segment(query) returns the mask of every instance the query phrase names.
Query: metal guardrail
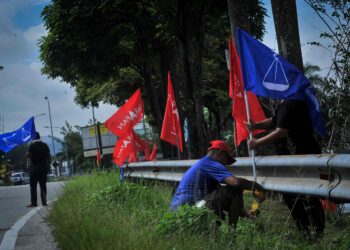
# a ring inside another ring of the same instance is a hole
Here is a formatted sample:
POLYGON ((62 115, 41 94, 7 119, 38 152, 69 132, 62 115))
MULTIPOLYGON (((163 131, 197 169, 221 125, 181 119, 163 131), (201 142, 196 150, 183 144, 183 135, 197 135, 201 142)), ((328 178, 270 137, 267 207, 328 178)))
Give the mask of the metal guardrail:
MULTIPOLYGON (((350 202, 350 154, 338 154, 336 155, 305 155, 283 156, 261 156, 256 158, 257 181, 268 190, 273 191, 308 195, 331 199, 342 202, 350 202)), ((166 161, 148 162, 130 163, 125 172, 125 176, 140 178, 179 182, 182 176, 189 167, 194 164, 197 160, 179 160, 175 161, 166 161)), ((237 158, 235 163, 227 168, 236 176, 252 180, 252 159, 247 157, 237 158)))

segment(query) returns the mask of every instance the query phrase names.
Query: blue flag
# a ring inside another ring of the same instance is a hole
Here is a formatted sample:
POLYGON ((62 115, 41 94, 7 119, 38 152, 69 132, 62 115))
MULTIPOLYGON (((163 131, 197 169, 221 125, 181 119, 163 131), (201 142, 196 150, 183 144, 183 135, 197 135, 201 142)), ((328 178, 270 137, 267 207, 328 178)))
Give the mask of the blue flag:
POLYGON ((320 106, 310 82, 301 71, 275 52, 242 30, 237 28, 237 37, 245 89, 254 93, 259 96, 269 97, 275 99, 296 99, 303 100, 308 104, 311 118, 314 128, 320 135, 324 136, 326 133, 322 116, 320 110, 320 106))
POLYGON ((1 150, 6 153, 10 151, 17 146, 28 142, 34 139, 35 139, 36 133, 34 121, 34 117, 31 117, 23 126, 16 130, 12 132, 1 134, 0 135, 0 150, 1 150))

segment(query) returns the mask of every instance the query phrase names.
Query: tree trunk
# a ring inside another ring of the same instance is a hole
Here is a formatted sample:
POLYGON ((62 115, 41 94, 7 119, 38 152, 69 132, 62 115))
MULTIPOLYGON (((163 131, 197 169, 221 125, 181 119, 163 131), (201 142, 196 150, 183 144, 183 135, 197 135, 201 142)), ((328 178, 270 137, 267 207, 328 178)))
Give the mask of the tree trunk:
POLYGON ((278 44, 279 54, 293 64, 298 68, 303 71, 303 65, 299 34, 298 25, 297 15, 296 4, 295 0, 287 0, 283 1, 277 0, 271 0, 273 14, 278 44))
POLYGON ((248 4, 246 0, 227 0, 229 16, 230 20, 231 34, 235 42, 235 29, 238 27, 249 33, 251 33, 251 29, 249 20, 248 19, 248 4))
POLYGON ((182 99, 184 110, 186 113, 186 117, 188 121, 188 132, 189 138, 190 158, 198 158, 201 156, 200 151, 199 137, 202 133, 198 129, 196 122, 197 115, 196 114, 196 104, 193 98, 193 83, 191 73, 191 69, 189 61, 189 55, 187 34, 186 30, 185 1, 183 0, 178 0, 177 11, 177 28, 178 44, 177 42, 179 60, 180 64, 180 69, 182 81, 184 85, 183 94, 183 99, 182 99))
POLYGON ((205 32, 207 8, 207 1, 204 0, 201 4, 198 19, 198 30, 195 36, 195 41, 194 45, 195 47, 195 51, 193 63, 193 98, 195 102, 196 116, 196 120, 199 143, 199 152, 202 156, 206 152, 208 143, 207 139, 207 135, 205 135, 205 123, 203 109, 202 86, 202 66, 203 52, 205 32))

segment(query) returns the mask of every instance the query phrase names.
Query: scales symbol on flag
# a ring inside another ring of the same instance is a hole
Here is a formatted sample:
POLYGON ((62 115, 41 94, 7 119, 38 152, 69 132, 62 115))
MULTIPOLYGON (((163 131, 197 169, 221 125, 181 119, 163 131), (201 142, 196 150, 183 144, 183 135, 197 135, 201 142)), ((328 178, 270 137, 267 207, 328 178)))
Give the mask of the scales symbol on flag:
POLYGON ((273 54, 274 58, 274 59, 268 70, 265 75, 263 81, 263 85, 266 89, 270 90, 279 91, 285 91, 289 89, 290 85, 285 73, 284 69, 276 53, 273 54), (279 77, 280 78, 282 72, 283 75, 282 80, 277 78, 279 77))
POLYGON ((25 130, 25 128, 22 128, 22 141, 24 142, 28 141, 31 137, 31 132, 25 130))
POLYGON ((16 136, 16 133, 13 133, 12 135, 8 137, 4 137, 3 140, 5 142, 8 147, 14 147, 18 144, 10 139, 16 136))

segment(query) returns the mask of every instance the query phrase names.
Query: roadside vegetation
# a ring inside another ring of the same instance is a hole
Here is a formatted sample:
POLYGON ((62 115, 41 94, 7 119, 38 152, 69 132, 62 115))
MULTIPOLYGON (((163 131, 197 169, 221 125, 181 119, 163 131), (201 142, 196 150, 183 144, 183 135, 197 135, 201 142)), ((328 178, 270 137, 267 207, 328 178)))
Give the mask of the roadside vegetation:
MULTIPOLYGON (((89 176, 80 176, 67 183, 60 199, 54 204, 48 219, 52 225, 54 236, 62 249, 350 249, 350 217, 346 215, 334 215, 328 219, 323 239, 306 240, 300 235, 290 217, 287 207, 277 199, 269 199, 260 206, 261 214, 255 219, 240 219, 235 231, 224 223, 219 224, 216 216, 205 209, 200 209, 187 206, 182 207, 180 211, 171 214, 168 210, 172 195, 172 188, 157 182, 147 186, 143 183, 120 183, 118 174, 112 173, 102 173, 89 176)), ((250 201, 251 197, 246 197, 247 206, 250 201)))

